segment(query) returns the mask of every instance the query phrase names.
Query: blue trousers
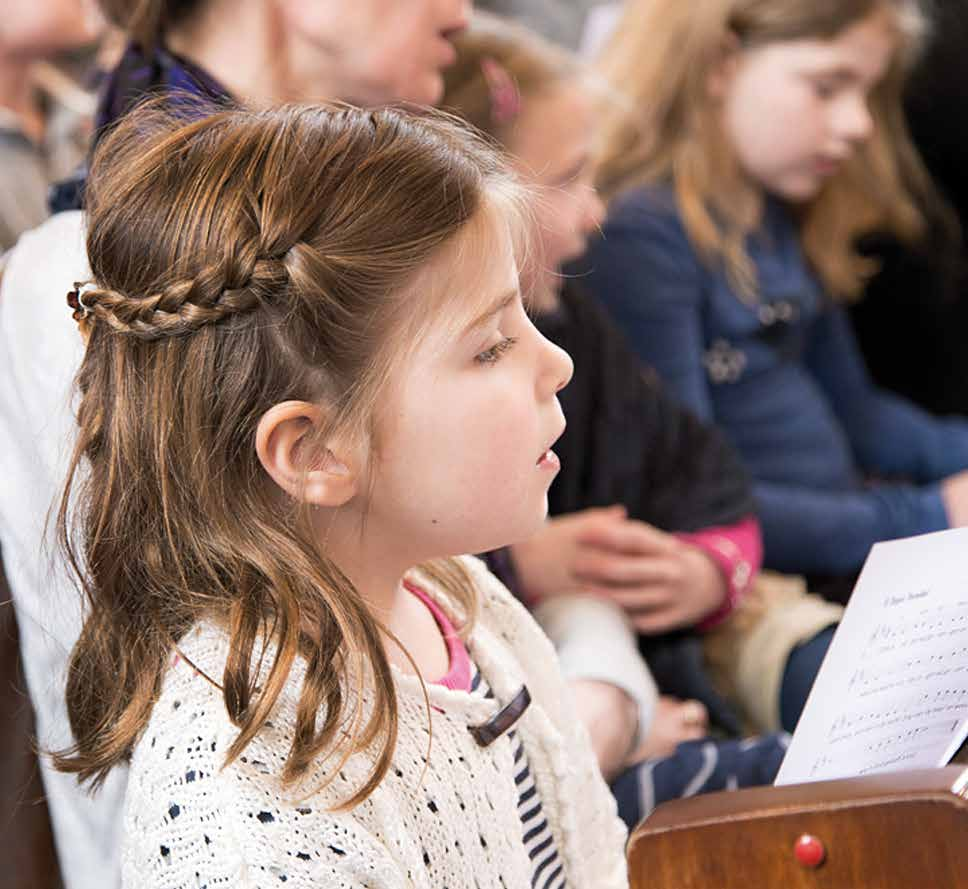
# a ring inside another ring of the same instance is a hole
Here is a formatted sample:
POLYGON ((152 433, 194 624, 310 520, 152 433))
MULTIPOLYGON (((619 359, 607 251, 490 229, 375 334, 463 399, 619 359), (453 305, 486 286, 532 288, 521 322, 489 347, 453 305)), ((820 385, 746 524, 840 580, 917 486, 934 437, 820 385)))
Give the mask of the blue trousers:
MULTIPOLYGON (((613 782, 611 789, 616 798, 620 815, 631 830, 660 803, 701 793, 772 784, 782 762, 790 737, 784 732, 741 740, 703 739, 680 744, 672 755, 662 759, 646 761, 623 773, 613 782)), ((789 732, 794 729, 836 628, 830 627, 794 649, 788 660, 781 685, 780 706, 782 726, 789 732)))

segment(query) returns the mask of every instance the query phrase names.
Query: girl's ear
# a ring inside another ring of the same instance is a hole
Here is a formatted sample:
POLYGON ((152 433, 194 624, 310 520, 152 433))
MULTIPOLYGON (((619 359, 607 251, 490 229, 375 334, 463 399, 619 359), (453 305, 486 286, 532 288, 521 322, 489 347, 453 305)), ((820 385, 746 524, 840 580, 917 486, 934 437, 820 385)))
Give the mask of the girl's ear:
POLYGON ((258 457, 265 471, 282 490, 291 497, 317 506, 334 507, 345 505, 357 494, 360 478, 351 454, 335 440, 320 447, 316 435, 324 419, 323 410, 318 406, 304 401, 288 401, 273 406, 260 419, 256 433, 256 448, 258 457))
POLYGON ((721 41, 710 69, 707 80, 707 92, 709 97, 716 102, 722 101, 729 91, 734 75, 739 63, 741 47, 740 40, 732 31, 728 31, 726 35, 721 41))

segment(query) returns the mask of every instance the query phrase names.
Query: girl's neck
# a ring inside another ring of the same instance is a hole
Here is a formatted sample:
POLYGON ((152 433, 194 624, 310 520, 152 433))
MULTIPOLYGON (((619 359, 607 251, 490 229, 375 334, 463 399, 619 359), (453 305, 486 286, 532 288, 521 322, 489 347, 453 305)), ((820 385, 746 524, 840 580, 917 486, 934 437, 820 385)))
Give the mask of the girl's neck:
POLYGON ((275 5, 253 0, 208 0, 197 15, 167 31, 165 42, 172 51, 196 64, 225 87, 231 95, 253 105, 274 104, 287 101, 342 98, 335 72, 328 76, 323 68, 323 50, 318 50, 312 77, 302 76, 293 67, 293 56, 281 15, 275 5))
POLYGON ((408 550, 405 541, 390 528, 381 527, 379 520, 371 515, 366 518, 365 531, 361 534, 361 516, 350 507, 342 507, 333 513, 318 513, 316 532, 325 552, 348 578, 382 626, 399 641, 399 645, 386 636, 385 649, 389 660, 404 673, 412 673, 415 668, 425 680, 433 682, 448 672, 447 648, 433 615, 405 587, 403 581, 407 572, 425 557, 408 550))
POLYGON ((733 183, 730 194, 724 196, 735 213, 739 214, 736 220, 748 231, 755 231, 762 225, 769 196, 760 183, 754 179, 734 160, 732 171, 722 173, 725 180, 733 183))
POLYGON ((37 94, 31 76, 32 61, 13 57, 4 57, 0 54, 0 107, 12 113, 17 117, 21 129, 31 141, 39 143, 43 138, 45 126, 42 110, 37 100, 37 94))
POLYGON ((319 510, 315 522, 315 533, 323 551, 349 579, 376 616, 383 620, 387 619, 399 604, 404 591, 402 583, 404 577, 417 561, 412 554, 398 550, 392 534, 382 532, 376 519, 368 516, 364 525, 358 512, 349 505, 331 511, 319 510))

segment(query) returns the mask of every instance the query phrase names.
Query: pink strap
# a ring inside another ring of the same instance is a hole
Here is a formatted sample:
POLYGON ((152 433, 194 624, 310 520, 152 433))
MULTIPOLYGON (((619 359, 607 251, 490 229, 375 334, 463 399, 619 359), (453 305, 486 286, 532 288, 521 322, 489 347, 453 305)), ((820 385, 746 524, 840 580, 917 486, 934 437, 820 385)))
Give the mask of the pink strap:
POLYGON ((449 666, 447 675, 433 682, 453 690, 471 692, 471 661, 467 649, 450 620, 434 600, 424 591, 406 579, 403 586, 421 601, 432 614, 441 632, 448 650, 449 666))
POLYGON ((763 551, 760 527, 755 516, 749 516, 734 525, 705 528, 697 532, 675 534, 679 539, 698 547, 713 559, 722 571, 727 583, 727 594, 721 607, 705 618, 698 628, 702 630, 708 630, 722 622, 733 610, 761 567, 763 551))

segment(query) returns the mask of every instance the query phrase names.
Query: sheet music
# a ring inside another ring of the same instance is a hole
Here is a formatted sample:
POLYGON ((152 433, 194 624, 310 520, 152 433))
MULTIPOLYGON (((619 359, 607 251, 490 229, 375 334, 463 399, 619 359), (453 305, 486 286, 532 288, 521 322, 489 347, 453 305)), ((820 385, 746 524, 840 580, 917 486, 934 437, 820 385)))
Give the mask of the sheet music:
POLYGON ((968 529, 956 529, 874 545, 815 683, 776 780, 777 785, 857 776, 881 772, 936 767, 946 764, 968 736, 968 529))

